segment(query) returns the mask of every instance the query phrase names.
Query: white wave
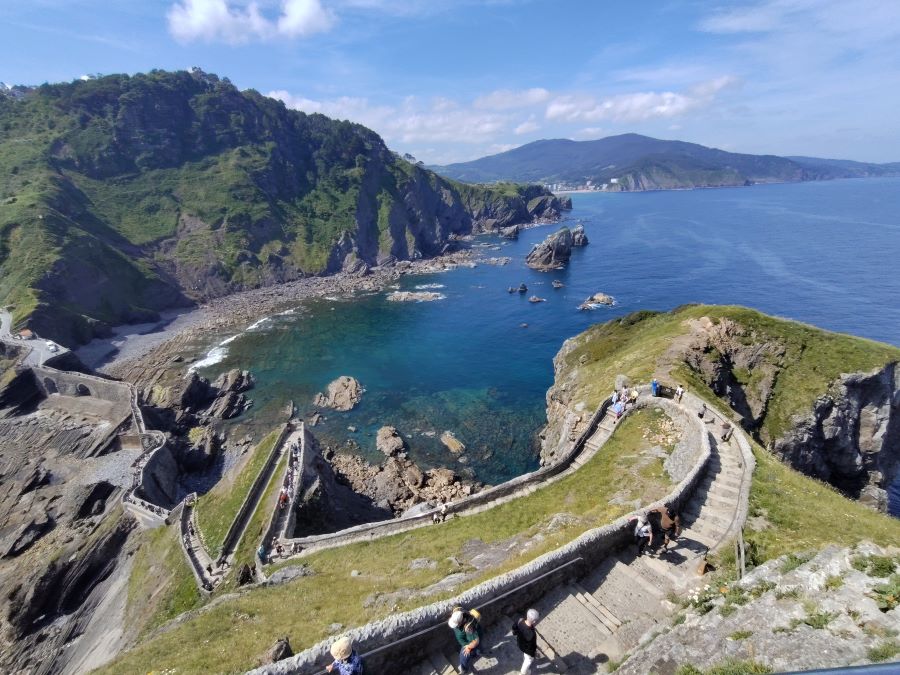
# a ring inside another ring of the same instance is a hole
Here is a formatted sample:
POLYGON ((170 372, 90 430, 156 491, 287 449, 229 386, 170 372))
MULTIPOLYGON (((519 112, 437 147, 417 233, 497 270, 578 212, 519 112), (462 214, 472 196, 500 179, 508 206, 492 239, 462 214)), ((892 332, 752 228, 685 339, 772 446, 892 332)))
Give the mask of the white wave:
POLYGON ((228 349, 222 346, 218 346, 211 349, 204 358, 196 362, 190 367, 190 371, 193 371, 211 366, 221 362, 225 359, 228 353, 228 349))
POLYGON ((247 333, 248 332, 254 330, 258 328, 265 323, 271 320, 271 317, 263 317, 249 326, 245 329, 247 333))
POLYGON ((231 336, 220 342, 218 346, 224 346, 231 343, 232 342, 237 339, 240 335, 241 334, 238 334, 231 336))
POLYGON ((342 300, 342 298, 335 296, 325 296, 325 299, 334 302, 338 302, 342 300))
POLYGON ((291 308, 291 309, 286 310, 277 314, 280 316, 288 315, 292 315, 296 313, 296 309, 295 308, 291 308))
POLYGON ((435 283, 428 284, 420 284, 415 286, 415 289, 419 290, 436 289, 440 289, 445 288, 445 284, 435 283))

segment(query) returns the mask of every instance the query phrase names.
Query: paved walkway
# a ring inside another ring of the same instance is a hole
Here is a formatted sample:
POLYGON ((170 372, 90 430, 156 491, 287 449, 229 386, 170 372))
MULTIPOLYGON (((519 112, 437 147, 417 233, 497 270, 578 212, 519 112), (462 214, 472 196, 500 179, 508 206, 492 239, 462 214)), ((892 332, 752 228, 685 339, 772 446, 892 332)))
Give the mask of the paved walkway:
POLYGON ((42 339, 37 336, 29 340, 22 340, 14 338, 12 334, 12 316, 6 309, 0 309, 0 340, 21 348, 29 350, 22 363, 28 366, 36 366, 41 365, 47 360, 65 353, 69 350, 61 345, 42 339), (54 347, 49 346, 48 342, 52 343, 54 347))
MULTIPOLYGON (((607 672, 607 662, 621 660, 656 629, 666 625, 677 608, 668 598, 699 584, 702 580, 696 572, 704 552, 730 541, 742 502, 741 486, 748 487, 751 475, 743 464, 743 457, 735 435, 727 442, 720 442, 720 419, 710 410, 705 419, 710 436, 712 455, 704 476, 682 513, 685 526, 677 547, 663 557, 636 557, 636 548, 630 547, 611 556, 580 581, 556 588, 533 605, 543 616, 537 627, 540 636, 539 647, 544 656, 535 662, 531 673, 565 673, 580 675, 607 672)), ((513 616, 498 619, 486 633, 484 643, 489 650, 476 664, 477 672, 493 675, 512 675, 519 672, 522 659, 510 630, 513 616)), ((431 653, 410 675, 450 675, 457 672, 458 656, 448 627, 446 651, 431 653)), ((597 448, 612 434, 606 419, 588 443, 597 448)))

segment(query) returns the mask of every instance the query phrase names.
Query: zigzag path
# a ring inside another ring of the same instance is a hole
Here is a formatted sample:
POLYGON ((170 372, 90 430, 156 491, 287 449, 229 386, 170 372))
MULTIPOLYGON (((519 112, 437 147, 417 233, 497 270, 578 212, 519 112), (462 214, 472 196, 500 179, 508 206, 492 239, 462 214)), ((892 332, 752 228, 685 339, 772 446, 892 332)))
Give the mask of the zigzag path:
MULTIPOLYGON (((662 557, 636 556, 635 546, 622 550, 607 558, 587 576, 578 582, 555 588, 532 606, 542 614, 537 627, 539 638, 539 656, 532 668, 532 673, 564 673, 582 675, 606 672, 609 661, 620 661, 650 635, 655 627, 665 626, 678 607, 667 598, 682 593, 701 582, 697 570, 705 550, 717 548, 730 539, 732 524, 738 519, 741 506, 746 507, 746 496, 751 476, 738 444, 738 428, 726 443, 719 439, 719 418, 709 409, 705 420, 709 433, 712 452, 705 474, 682 513, 685 526, 676 546, 662 557)), ((521 667, 522 655, 510 630, 514 617, 499 618, 486 632, 483 644, 489 649, 476 663, 476 672, 493 675, 515 675, 521 667)), ((446 650, 431 653, 410 675, 451 675, 457 672, 458 655, 449 628, 446 650)), ((588 443, 598 448, 612 434, 611 420, 606 418, 588 443)))

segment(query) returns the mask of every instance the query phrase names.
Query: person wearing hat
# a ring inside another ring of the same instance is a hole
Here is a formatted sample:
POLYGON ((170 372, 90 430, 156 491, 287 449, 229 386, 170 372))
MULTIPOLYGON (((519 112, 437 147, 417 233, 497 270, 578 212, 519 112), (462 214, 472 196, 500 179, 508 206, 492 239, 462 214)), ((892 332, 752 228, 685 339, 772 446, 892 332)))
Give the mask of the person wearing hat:
POLYGON ((474 672, 473 663, 481 656, 480 649, 483 631, 480 622, 480 613, 476 610, 464 611, 462 607, 455 607, 448 622, 449 627, 453 630, 456 638, 461 647, 459 656, 460 662, 459 668, 461 673, 467 673, 474 672))
POLYGON ((352 646, 350 638, 346 636, 342 636, 331 645, 330 650, 331 655, 335 659, 333 663, 327 666, 326 669, 329 673, 335 672, 339 675, 363 675, 364 670, 362 660, 352 646))

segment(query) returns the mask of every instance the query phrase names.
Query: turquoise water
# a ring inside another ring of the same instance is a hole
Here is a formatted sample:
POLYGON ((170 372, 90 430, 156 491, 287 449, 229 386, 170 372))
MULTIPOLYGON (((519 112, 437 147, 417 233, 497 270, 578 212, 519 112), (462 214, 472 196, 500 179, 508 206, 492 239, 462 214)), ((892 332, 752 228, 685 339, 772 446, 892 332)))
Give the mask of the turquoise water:
POLYGON ((553 379, 552 360, 564 340, 593 324, 642 308, 666 310, 687 302, 742 304, 823 327, 900 344, 900 277, 893 268, 900 245, 900 179, 870 179, 726 189, 622 194, 575 194, 569 222, 583 221, 591 244, 575 252, 568 269, 548 275, 525 268, 524 255, 552 230, 544 226, 524 232, 518 242, 504 242, 492 236, 479 237, 475 243, 500 247, 485 254, 512 257, 512 263, 401 279, 402 289, 440 283, 445 299, 429 303, 390 303, 382 293, 345 300, 308 302, 297 314, 277 316, 228 344, 225 360, 201 372, 213 376, 229 367, 249 368, 257 377, 255 414, 262 420, 273 418, 290 398, 306 409, 314 394, 339 375, 354 375, 367 389, 360 406, 348 413, 331 413, 313 432, 335 447, 353 438, 363 452, 375 460, 374 433, 382 424, 394 424, 410 441, 412 456, 424 466, 445 465, 469 471, 493 484, 537 467, 536 434, 545 420, 545 394, 553 379), (467 465, 459 464, 437 439, 443 430, 451 430, 468 446, 467 465), (581 313, 576 306, 597 290, 616 296, 617 306, 581 313), (508 294, 506 288, 524 282, 530 289, 526 296, 508 294), (532 293, 548 299, 544 304, 527 303, 532 293), (560 279, 566 287, 555 291, 550 280, 560 279))

